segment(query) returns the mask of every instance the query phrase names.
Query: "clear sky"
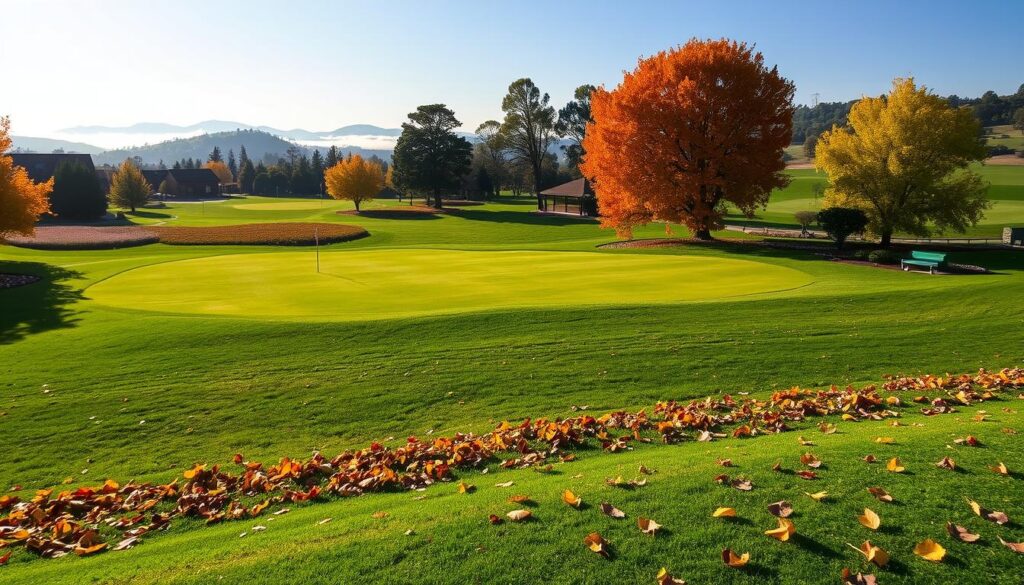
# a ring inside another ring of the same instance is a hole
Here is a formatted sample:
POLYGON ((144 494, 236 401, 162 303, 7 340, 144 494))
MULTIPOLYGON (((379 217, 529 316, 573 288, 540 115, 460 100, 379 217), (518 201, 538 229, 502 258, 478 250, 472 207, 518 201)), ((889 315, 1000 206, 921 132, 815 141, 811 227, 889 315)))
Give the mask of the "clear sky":
POLYGON ((395 128, 419 104, 442 102, 453 108, 467 130, 500 114, 500 101, 511 80, 528 75, 561 107, 580 83, 614 86, 638 58, 698 37, 729 37, 752 43, 797 86, 797 103, 809 103, 816 92, 822 101, 836 101, 885 92, 893 77, 911 75, 940 94, 979 95, 988 89, 1011 94, 1024 80, 1024 0, 948 0, 740 1, 610 2, 586 0, 496 2, 489 0, 286 1, 176 0, 1 0, 0 5, 0 114, 11 115, 15 134, 44 136, 71 125, 126 125, 142 121, 187 124, 209 119, 321 131, 359 122, 395 128))

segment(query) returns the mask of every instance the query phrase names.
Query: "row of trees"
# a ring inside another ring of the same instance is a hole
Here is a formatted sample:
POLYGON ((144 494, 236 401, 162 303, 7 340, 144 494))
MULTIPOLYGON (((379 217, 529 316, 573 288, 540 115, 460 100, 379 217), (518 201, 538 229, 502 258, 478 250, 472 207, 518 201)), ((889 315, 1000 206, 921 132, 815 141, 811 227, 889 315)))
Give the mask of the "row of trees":
MULTIPOLYGON (((772 191, 788 184, 782 152, 792 139, 794 86, 744 43, 723 40, 694 41, 644 60, 613 90, 598 89, 591 94, 592 118, 581 145, 585 152, 582 173, 593 181, 605 225, 627 236, 634 226, 659 221, 685 224, 700 239, 710 239, 712 230, 722 228, 722 218, 729 204, 749 216, 766 204, 772 191)), ((895 231, 925 236, 934 229, 962 231, 978 222, 988 205, 985 182, 969 166, 987 155, 978 120, 970 110, 955 107, 909 79, 896 79, 888 96, 861 99, 850 108, 848 125, 825 132, 817 142, 816 167, 828 175, 830 183, 825 193, 825 206, 860 210, 867 218, 866 229, 887 248, 895 231)))

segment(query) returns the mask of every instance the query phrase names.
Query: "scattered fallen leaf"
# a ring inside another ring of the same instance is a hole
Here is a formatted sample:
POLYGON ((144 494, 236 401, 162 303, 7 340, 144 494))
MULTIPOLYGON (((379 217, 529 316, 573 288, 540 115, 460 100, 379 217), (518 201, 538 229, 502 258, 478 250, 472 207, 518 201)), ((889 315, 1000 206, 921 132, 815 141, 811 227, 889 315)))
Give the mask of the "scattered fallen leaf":
POLYGON ((458 485, 458 492, 462 494, 467 494, 475 491, 475 486, 470 484, 465 483, 464 481, 460 481, 458 485))
POLYGON ((502 519, 502 518, 494 514, 490 514, 488 519, 489 519, 490 524, 495 525, 501 524, 503 520, 502 519))
POLYGON ((895 443, 895 439, 892 437, 886 437, 878 436, 880 437, 876 437, 875 442, 881 444, 891 444, 895 443))
POLYGON ((608 548, 608 542, 597 532, 593 532, 585 537, 584 544, 592 551, 606 558, 610 556, 608 548))
POLYGON ((371 514, 372 518, 377 519, 381 519, 385 518, 389 516, 389 513, 384 511, 377 511, 371 514))
POLYGON ((511 503, 522 504, 531 501, 530 497, 527 495, 518 494, 509 497, 508 500, 511 503))
POLYGON ((947 521, 946 527, 949 534, 952 538, 965 542, 975 542, 980 539, 980 535, 971 533, 964 527, 947 521))
POLYGON ((717 464, 723 467, 732 467, 733 463, 731 459, 717 459, 717 464))
POLYGON ((895 473, 901 473, 905 471, 905 468, 902 463, 898 457, 894 457, 889 460, 886 467, 888 471, 895 473))
POLYGON ((865 574, 859 573, 853 574, 849 569, 844 567, 841 573, 842 585, 877 585, 877 581, 875 576, 871 574, 865 574))
POLYGON ((877 461, 876 457, 872 454, 868 454, 862 458, 864 462, 869 463, 873 463, 877 461))
POLYGON ((749 562, 750 556, 749 552, 738 555, 730 549, 727 548, 722 551, 722 559, 725 564, 731 567, 737 568, 745 566, 749 562))
POLYGON ((1011 550, 1018 553, 1024 554, 1024 542, 1012 543, 1014 542, 1008 542, 999 537, 999 541, 1005 546, 1011 550))
POLYGON ((880 501, 884 502, 889 503, 893 502, 893 498, 884 488, 878 487, 870 487, 866 489, 870 494, 880 501))
POLYGON ((655 535, 657 531, 661 528, 661 525, 651 519, 643 517, 638 517, 638 526, 643 533, 650 535, 655 535))
POLYGON ((798 441, 801 446, 814 446, 814 442, 806 439, 802 436, 798 436, 798 441))
POLYGON ((813 471, 807 470, 801 470, 796 472, 794 474, 803 479, 808 480, 812 480, 817 479, 817 473, 813 471))
POLYGON ((616 487, 622 487, 628 485, 628 481, 627 483, 621 475, 614 478, 606 478, 605 482, 608 485, 616 487))
POLYGON ((506 515, 511 521, 516 522, 520 522, 528 519, 532 517, 532 513, 530 510, 522 509, 518 509, 507 513, 506 515))
POLYGON ((941 562, 945 555, 946 551, 941 545, 930 539, 926 539, 914 546, 913 553, 927 560, 934 562, 941 562))
POLYGON ((752 482, 748 479, 737 478, 731 482, 732 487, 738 490, 743 491, 751 491, 753 488, 752 482))
POLYGON ((645 465, 641 464, 638 469, 638 473, 639 473, 643 475, 651 475, 656 472, 655 471, 648 468, 645 465))
POLYGON ((775 472, 780 472, 782 468, 781 461, 777 461, 772 465, 771 470, 775 472))
POLYGON ((804 492, 807 496, 818 502, 822 501, 827 498, 829 492, 825 491, 821 491, 814 493, 804 492))
POLYGON ((580 508, 582 504, 582 499, 567 488, 562 494, 562 498, 563 502, 572 507, 576 508, 580 508))
POLYGON ((811 453, 808 452, 801 455, 800 459, 801 463, 809 467, 814 468, 819 468, 822 464, 821 460, 811 453))
POLYGON ((712 513, 712 517, 736 517, 736 509, 729 507, 719 507, 712 513))
POLYGON ((779 502, 770 503, 767 507, 770 513, 776 517, 785 518, 789 517, 792 513, 793 509, 790 503, 784 500, 779 502))
POLYGON ((415 534, 415 532, 413 529, 409 529, 403 534, 406 536, 411 536, 415 534))
POLYGON ((317 525, 323 525, 328 523, 332 521, 332 518, 328 517, 328 518, 321 519, 321 520, 317 522, 317 525))
POLYGON ((267 527, 263 525, 255 525, 257 526, 253 526, 251 530, 254 532, 266 531, 267 527))
POLYGON ((1001 475, 1007 476, 1011 475, 1007 467, 1004 463, 1000 462, 995 466, 990 467, 990 469, 1001 475))
MULTIPOLYGON (((9 552, 4 555, 0 556, 0 565, 6 565, 9 560, 13 552, 9 552)), ((672 583, 672 581, 668 581, 668 583, 672 583)))
POLYGON ((972 435, 969 435, 963 438, 954 439, 954 443, 959 444, 963 444, 969 446, 976 447, 981 444, 977 438, 972 435))
POLYGON ((879 547, 872 545, 870 541, 866 541, 859 547, 847 543, 850 547, 864 555, 867 561, 875 564, 876 566, 881 567, 885 566, 888 562, 889 558, 888 553, 879 547))
POLYGON ((778 518, 778 527, 776 528, 765 531, 764 534, 783 542, 788 541, 790 537, 795 531, 795 527, 792 521, 785 518, 778 518))
POLYGON ((956 464, 954 460, 947 456, 944 456, 940 461, 936 462, 936 466, 943 469, 954 470, 956 469, 956 464))
POLYGON ((686 585, 686 581, 680 578, 677 578, 670 574, 667 569, 662 567, 656 576, 656 581, 657 585, 686 585))
POLYGON ((625 513, 609 503, 603 502, 600 506, 601 511, 605 514, 612 518, 621 519, 626 517, 625 513))
POLYGON ((1001 525, 1008 523, 1010 518, 1003 512, 989 510, 982 507, 976 502, 972 500, 968 500, 969 505, 976 514, 988 520, 1001 525))
POLYGON ((511 487, 515 484, 513 481, 506 481, 508 482, 504 482, 495 484, 495 487, 502 488, 506 488, 511 487))
POLYGON ((858 521, 864 526, 872 530, 876 530, 879 528, 881 523, 880 518, 876 513, 868 508, 865 508, 863 514, 858 517, 858 521))

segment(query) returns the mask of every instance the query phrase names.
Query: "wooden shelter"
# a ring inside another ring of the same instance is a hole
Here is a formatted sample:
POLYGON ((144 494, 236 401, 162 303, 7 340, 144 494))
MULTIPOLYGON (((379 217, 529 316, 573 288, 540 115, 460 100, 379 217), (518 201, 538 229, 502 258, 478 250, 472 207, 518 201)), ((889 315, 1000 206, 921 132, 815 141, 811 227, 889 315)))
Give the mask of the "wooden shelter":
POLYGON ((541 191, 540 194, 544 200, 545 211, 553 213, 562 213, 583 216, 596 216, 597 212, 595 195, 588 180, 581 178, 541 191))

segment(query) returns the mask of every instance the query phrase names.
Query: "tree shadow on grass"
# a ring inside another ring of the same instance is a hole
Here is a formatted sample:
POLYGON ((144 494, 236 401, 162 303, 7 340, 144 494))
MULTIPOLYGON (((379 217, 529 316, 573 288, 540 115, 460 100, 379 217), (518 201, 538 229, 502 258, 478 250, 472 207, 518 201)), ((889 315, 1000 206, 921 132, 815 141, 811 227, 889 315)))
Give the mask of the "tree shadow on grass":
POLYGON ((528 225, 542 225, 559 227, 573 225, 594 225, 593 218, 552 215, 544 215, 536 213, 525 213, 521 211, 492 211, 477 209, 454 208, 447 210, 448 214, 454 216, 476 221, 483 221, 501 223, 512 223, 528 225))
POLYGON ((31 262, 12 262, 0 261, 0 273, 33 275, 40 277, 39 281, 27 285, 6 289, 0 289, 0 305, 4 306, 0 314, 0 345, 11 344, 33 334, 56 329, 72 327, 77 323, 76 312, 68 307, 83 298, 82 291, 63 282, 78 277, 81 273, 46 264, 31 262))

